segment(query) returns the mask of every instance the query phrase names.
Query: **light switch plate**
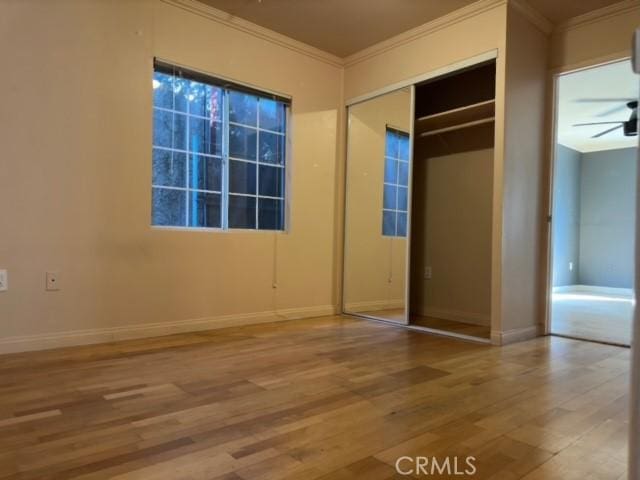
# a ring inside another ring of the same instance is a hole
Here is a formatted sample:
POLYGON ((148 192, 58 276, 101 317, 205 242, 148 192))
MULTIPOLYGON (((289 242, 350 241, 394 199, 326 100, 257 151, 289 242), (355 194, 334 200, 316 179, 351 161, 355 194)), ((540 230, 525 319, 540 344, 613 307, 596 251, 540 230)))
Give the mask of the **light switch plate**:
POLYGON ((57 272, 46 272, 46 290, 49 291, 56 291, 60 290, 60 284, 59 273, 57 272))
POLYGON ((7 291, 8 289, 8 274, 7 270, 3 269, 1 270, 0 271, 0 291, 7 291))

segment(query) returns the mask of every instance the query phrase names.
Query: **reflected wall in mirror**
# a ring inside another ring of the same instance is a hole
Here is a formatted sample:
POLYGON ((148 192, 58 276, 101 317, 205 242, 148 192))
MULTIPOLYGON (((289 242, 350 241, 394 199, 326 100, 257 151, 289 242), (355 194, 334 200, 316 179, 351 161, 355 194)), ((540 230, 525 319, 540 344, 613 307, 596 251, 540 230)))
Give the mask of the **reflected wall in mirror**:
POLYGON ((400 323, 407 323, 406 293, 407 275, 407 234, 410 202, 409 195, 410 176, 413 87, 399 90, 350 106, 348 112, 348 147, 346 193, 344 287, 343 308, 345 312, 400 323))

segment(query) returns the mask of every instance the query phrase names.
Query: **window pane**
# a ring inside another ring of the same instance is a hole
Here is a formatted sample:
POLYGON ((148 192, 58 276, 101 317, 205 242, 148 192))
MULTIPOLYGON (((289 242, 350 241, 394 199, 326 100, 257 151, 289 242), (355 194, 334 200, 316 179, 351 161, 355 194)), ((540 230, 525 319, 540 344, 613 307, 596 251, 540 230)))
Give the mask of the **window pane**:
POLYGON ((386 151, 385 155, 389 157, 398 158, 398 139, 396 134, 390 130, 386 130, 386 151))
POLYGON ((284 200, 264 199, 259 199, 259 223, 258 228, 264 230, 282 230, 284 227, 284 200))
POLYGON ((396 213, 389 211, 383 211, 383 225, 382 229, 383 231, 383 235, 394 236, 396 231, 396 213))
POLYGON ((273 100, 261 98, 259 101, 259 122, 260 128, 274 131, 284 133, 285 129, 286 115, 285 104, 273 100))
POLYGON ((222 161, 220 158, 206 157, 199 155, 191 155, 189 167, 191 177, 190 188, 201 190, 218 191, 219 193, 222 189, 222 161))
POLYGON ((408 188, 402 187, 398 187, 398 192, 397 209, 403 211, 408 211, 407 205, 408 203, 408 188))
POLYGON ((386 209, 395 210, 397 207, 397 198, 396 200, 397 192, 397 187, 393 186, 385 185, 384 189, 383 208, 386 209))
POLYGON ((190 103, 189 108, 190 114, 206 117, 211 121, 222 121, 222 89, 220 88, 192 81, 189 86, 189 93, 188 98, 190 103))
POLYGON ((399 185, 408 186, 409 180, 409 163, 407 162, 399 162, 399 167, 398 182, 397 182, 399 185))
POLYGON ((229 191, 233 193, 256 194, 256 171, 257 165, 252 163, 230 160, 229 181, 229 191))
POLYGON ((152 185, 179 187, 186 188, 186 154, 172 151, 154 148, 153 153, 152 185))
POLYGON ((164 73, 154 72, 153 82, 154 106, 169 109, 173 109, 173 77, 164 73))
POLYGON ((153 188, 152 209, 152 224, 166 226, 185 226, 186 191, 158 188, 153 188))
POLYGON ((174 99, 174 104, 173 108, 178 111, 187 113, 188 96, 189 92, 189 81, 183 78, 179 77, 174 77, 173 88, 174 99))
POLYGON ((189 117, 189 149, 194 152, 216 155, 221 155, 222 151, 222 124, 217 122, 211 122, 207 120, 193 117, 189 117))
POLYGON ((259 168, 259 195, 263 196, 278 197, 283 197, 284 170, 283 168, 260 165, 259 168))
POLYGON ((398 184, 398 163, 396 160, 389 158, 385 158, 385 165, 384 182, 387 183, 398 184))
POLYGON ((275 164, 284 165, 285 151, 285 138, 283 135, 279 135, 266 132, 260 131, 259 135, 260 141, 260 149, 259 156, 260 162, 275 164))
POLYGON ((228 222, 230 228, 243 228, 254 229, 255 227, 256 215, 256 198, 232 195, 229 195, 229 205, 228 222))
POLYGON ((257 125, 257 97, 237 91, 229 91, 229 121, 246 125, 255 126, 257 125))
POLYGON ((403 237, 407 235, 407 213, 402 212, 398 212, 397 217, 397 236, 403 236, 403 237))
POLYGON ((256 136, 256 130, 234 125, 231 125, 229 129, 229 155, 232 157, 256 161, 256 147, 257 143, 256 136))
POLYGON ((190 218, 189 225, 195 227, 221 228, 221 194, 194 192, 189 192, 190 212, 190 218))
POLYGON ((408 161, 409 159, 409 137, 405 135, 398 135, 398 156, 400 159, 408 161))
POLYGON ((182 150, 186 150, 186 116, 154 109, 154 130, 153 145, 157 146, 182 150))

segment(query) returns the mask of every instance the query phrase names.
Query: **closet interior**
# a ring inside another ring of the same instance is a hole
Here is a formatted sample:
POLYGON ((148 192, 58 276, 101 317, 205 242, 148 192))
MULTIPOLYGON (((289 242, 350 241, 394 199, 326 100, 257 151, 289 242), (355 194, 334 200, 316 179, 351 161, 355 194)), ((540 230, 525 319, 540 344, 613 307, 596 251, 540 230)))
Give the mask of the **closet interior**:
POLYGON ((411 221, 409 266, 410 270, 408 323, 413 326, 439 332, 489 340, 491 333, 491 279, 494 148, 496 75, 496 64, 494 60, 489 62, 427 81, 415 87, 411 221))

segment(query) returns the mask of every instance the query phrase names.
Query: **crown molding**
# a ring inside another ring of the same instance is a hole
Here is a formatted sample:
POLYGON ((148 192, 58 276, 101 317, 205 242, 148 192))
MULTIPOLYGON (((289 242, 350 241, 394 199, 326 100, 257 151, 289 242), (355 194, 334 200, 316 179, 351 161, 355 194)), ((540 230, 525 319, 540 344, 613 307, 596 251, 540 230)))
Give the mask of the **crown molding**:
POLYGON ((307 44, 296 40, 238 17, 232 15, 226 12, 204 4, 196 0, 158 0, 164 3, 190 12, 229 27, 277 45, 336 67, 344 67, 344 61, 339 57, 307 44))
POLYGON ((509 0, 509 5, 513 6, 517 10, 542 32, 547 35, 550 35, 554 29, 554 24, 530 5, 526 0, 509 0))
POLYGON ((480 0, 467 6, 454 11, 448 14, 411 29, 345 57, 344 64, 347 67, 352 66, 359 63, 398 47, 434 33, 438 31, 475 16, 507 4, 507 0, 480 0))
POLYGON ((564 22, 558 24, 554 30, 555 34, 579 28, 614 17, 628 14, 634 11, 640 12, 640 2, 637 0, 623 0, 623 1, 574 17, 564 22))

